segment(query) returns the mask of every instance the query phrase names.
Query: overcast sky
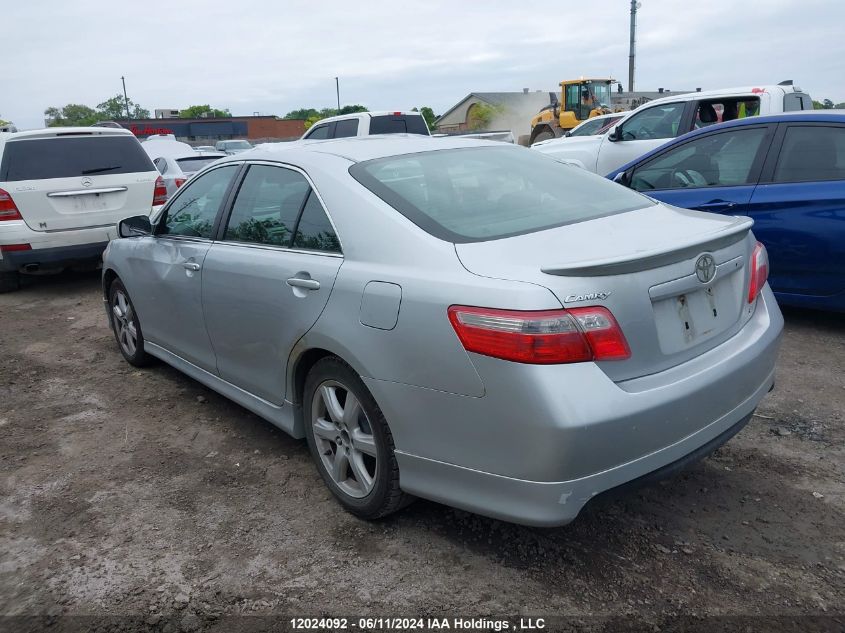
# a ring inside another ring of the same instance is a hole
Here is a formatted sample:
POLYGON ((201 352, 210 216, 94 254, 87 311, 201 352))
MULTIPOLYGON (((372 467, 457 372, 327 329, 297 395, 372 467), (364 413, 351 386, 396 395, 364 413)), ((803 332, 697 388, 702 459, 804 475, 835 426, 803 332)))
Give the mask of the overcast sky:
MULTIPOLYGON (((538 3, 463 0, 415 2, 308 0, 216 2, 119 3, 88 0, 7 0, 0 15, 3 24, 0 116, 24 128, 43 126, 43 109, 75 102, 94 106, 121 91, 121 75, 125 75, 129 98, 150 110, 207 103, 238 115, 283 114, 298 107, 323 107, 335 105, 335 75, 340 77, 341 104, 360 103, 371 109, 405 109, 427 105, 440 114, 472 91, 554 90, 562 79, 612 75, 627 87, 629 7, 628 0, 538 3)), ((814 98, 845 102, 845 3, 840 0, 643 0, 639 13, 636 86, 639 90, 714 88, 771 83, 791 78, 814 98)))

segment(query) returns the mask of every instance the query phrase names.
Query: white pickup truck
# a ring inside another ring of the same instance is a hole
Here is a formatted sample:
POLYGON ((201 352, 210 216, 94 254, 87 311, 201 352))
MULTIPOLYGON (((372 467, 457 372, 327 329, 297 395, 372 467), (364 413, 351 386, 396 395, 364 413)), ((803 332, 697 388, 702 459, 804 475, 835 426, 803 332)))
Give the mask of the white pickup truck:
POLYGON ((548 154, 563 162, 574 164, 601 175, 605 175, 645 153, 662 145, 670 139, 699 128, 728 120, 750 116, 813 108, 811 97, 794 86, 791 81, 774 85, 716 90, 675 95, 651 101, 628 113, 614 126, 600 135, 564 137, 533 144, 532 149, 548 154))

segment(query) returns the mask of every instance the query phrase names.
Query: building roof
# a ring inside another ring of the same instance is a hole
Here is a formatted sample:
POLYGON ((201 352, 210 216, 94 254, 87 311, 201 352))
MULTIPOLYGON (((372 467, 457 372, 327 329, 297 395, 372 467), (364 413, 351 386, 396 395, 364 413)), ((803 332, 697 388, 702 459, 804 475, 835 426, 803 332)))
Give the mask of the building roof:
POLYGON ((439 116, 435 122, 436 122, 452 113, 468 100, 474 97, 479 100, 494 106, 501 106, 505 108, 518 107, 523 107, 527 104, 535 106, 538 111, 542 106, 552 104, 553 96, 557 94, 555 91, 542 91, 528 92, 521 91, 517 92, 472 92, 458 102, 448 110, 439 116))

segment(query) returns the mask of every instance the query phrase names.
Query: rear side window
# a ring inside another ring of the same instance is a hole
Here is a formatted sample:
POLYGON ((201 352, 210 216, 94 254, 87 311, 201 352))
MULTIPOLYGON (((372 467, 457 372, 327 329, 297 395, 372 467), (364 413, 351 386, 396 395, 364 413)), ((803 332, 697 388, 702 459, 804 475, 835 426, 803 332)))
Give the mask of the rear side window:
POLYGON ((334 138, 341 138, 357 136, 359 123, 358 119, 351 119, 347 120, 341 120, 336 123, 334 138))
POLYGON ((776 182, 798 182, 840 180, 845 179, 845 127, 823 126, 794 126, 787 128, 772 180, 776 182))
POLYGON ((187 174, 196 172, 219 159, 219 157, 187 157, 189 158, 176 159, 176 161, 182 171, 187 174))
POLYGON ((91 136, 57 137, 45 139, 15 140, 7 143, 0 168, 0 181, 14 181, 61 178, 150 172, 156 170, 150 159, 137 140, 130 136, 91 136))
POLYGON ((426 135, 430 135, 428 129, 422 116, 416 115, 380 115, 371 117, 369 134, 373 135, 378 134, 406 133, 426 135))
POLYGON ((787 93, 784 97, 784 111, 789 111, 812 110, 813 108, 812 101, 809 96, 801 93, 787 93))
POLYGON ((337 253, 341 251, 339 240, 316 194, 312 190, 299 220, 293 242, 293 247, 303 249, 337 253))
POLYGON ((562 164, 538 152, 516 147, 484 147, 440 150, 385 158, 358 163, 349 168, 349 172, 355 179, 424 230, 441 239, 458 243, 490 240, 532 232, 654 205, 654 201, 580 168, 562 164))

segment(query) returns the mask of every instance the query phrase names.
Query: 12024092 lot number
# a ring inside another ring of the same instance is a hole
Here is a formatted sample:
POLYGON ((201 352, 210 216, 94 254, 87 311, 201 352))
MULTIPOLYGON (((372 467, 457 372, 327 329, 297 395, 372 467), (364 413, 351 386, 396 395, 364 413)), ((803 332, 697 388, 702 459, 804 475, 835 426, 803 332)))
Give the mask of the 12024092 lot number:
POLYGON ((373 618, 292 618, 290 622, 293 630, 329 630, 333 631, 353 629, 368 631, 395 631, 418 630, 424 631, 441 630, 460 630, 469 631, 478 630, 495 631, 518 630, 545 630, 545 621, 541 618, 521 618, 516 622, 505 619, 471 618, 413 618, 391 617, 375 617, 373 618))

